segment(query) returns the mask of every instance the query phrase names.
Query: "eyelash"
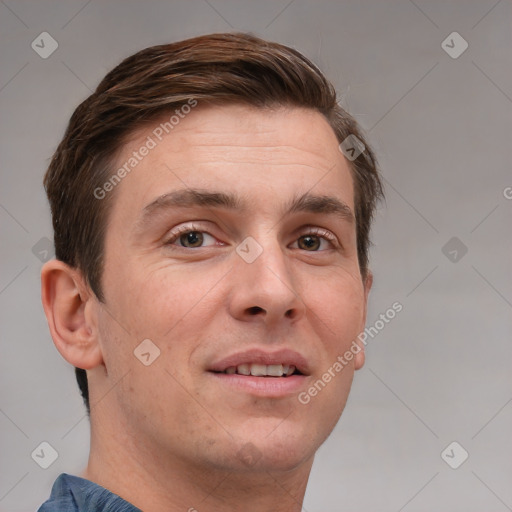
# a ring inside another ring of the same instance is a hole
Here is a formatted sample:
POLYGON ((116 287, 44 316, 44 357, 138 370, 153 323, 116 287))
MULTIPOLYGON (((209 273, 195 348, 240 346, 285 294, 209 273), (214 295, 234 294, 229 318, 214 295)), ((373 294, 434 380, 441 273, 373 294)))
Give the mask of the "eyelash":
MULTIPOLYGON (((170 236, 170 238, 166 241, 165 245, 173 245, 179 239, 181 235, 191 232, 195 232, 206 233, 215 238, 211 233, 199 226, 192 224, 178 227, 170 236)), ((308 230, 301 233, 298 238, 309 235, 318 236, 325 239, 333 245, 337 247, 336 237, 330 232, 322 228, 307 226, 303 230, 308 230)), ((184 249, 188 249, 190 248, 178 246, 184 249)), ((322 252, 320 251, 308 251, 311 252, 322 252)))
MULTIPOLYGON (((178 227, 175 231, 170 234, 170 238, 166 241, 165 245, 172 245, 175 241, 179 239, 180 236, 189 232, 198 232, 211 234, 199 226, 192 224, 190 225, 186 225, 178 227)), ((214 235, 209 235, 212 236, 214 235)))

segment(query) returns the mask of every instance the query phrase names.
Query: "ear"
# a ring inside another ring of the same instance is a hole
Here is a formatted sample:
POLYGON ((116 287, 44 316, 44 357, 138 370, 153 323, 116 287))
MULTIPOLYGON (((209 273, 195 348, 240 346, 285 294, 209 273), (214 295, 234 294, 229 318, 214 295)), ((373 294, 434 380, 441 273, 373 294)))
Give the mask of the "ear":
POLYGON ((103 359, 98 338, 97 319, 95 312, 97 299, 85 282, 81 272, 58 260, 51 260, 44 264, 41 274, 42 302, 49 327, 55 346, 64 359, 74 366, 83 369, 91 369, 101 364, 103 359))
MULTIPOLYGON (((367 310, 368 300, 369 293, 373 283, 373 274, 369 271, 368 271, 363 283, 364 289, 364 304, 363 329, 366 323, 367 310)), ((365 345, 358 336, 356 340, 359 351, 355 356, 354 359, 355 370, 359 370, 363 367, 365 360, 365 345)))

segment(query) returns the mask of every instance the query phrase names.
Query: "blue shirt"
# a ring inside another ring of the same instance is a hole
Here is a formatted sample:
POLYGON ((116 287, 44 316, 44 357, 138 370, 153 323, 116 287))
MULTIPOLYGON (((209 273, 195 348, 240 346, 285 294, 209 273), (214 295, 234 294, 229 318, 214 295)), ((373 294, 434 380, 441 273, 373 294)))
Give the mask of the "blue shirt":
POLYGON ((50 497, 38 510, 38 512, 143 512, 139 509, 115 494, 97 484, 85 479, 63 473, 56 480, 52 488, 50 497))

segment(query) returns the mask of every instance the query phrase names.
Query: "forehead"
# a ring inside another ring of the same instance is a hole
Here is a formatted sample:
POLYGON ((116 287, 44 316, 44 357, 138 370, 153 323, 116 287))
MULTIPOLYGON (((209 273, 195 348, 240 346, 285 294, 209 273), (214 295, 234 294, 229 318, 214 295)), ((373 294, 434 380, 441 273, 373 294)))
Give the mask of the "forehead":
POLYGON ((339 150, 336 136, 326 119, 318 112, 310 109, 292 108, 261 109, 243 105, 198 106, 188 114, 170 120, 173 113, 167 114, 138 129, 118 154, 115 170, 131 161, 135 165, 117 187, 114 209, 140 213, 144 207, 158 197, 179 189, 196 188, 237 192, 240 196, 260 200, 266 197, 269 201, 256 203, 263 207, 283 196, 297 195, 313 189, 316 194, 337 195, 353 209, 353 184, 347 161, 339 150), (142 151, 145 146, 151 149, 142 151))
POLYGON ((328 166, 327 159, 332 164, 339 155, 335 135, 327 121, 320 113, 310 109, 288 108, 262 109, 241 105, 227 105, 198 110, 193 117, 186 118, 175 135, 174 145, 179 146, 184 153, 190 148, 199 158, 205 150, 210 155, 218 155, 228 162, 248 162, 251 157, 261 164, 270 163, 275 165, 289 164, 293 158, 299 164, 302 160, 304 165, 328 166))

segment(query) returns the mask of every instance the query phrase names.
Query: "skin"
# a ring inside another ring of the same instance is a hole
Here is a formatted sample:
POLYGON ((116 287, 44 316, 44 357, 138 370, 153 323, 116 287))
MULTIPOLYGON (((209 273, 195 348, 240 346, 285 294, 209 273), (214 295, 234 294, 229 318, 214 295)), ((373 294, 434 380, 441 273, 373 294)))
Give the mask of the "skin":
MULTIPOLYGON (((61 355, 72 364, 88 370, 91 407, 91 453, 84 475, 147 512, 180 511, 300 511, 315 452, 332 431, 344 408, 354 374, 364 363, 363 349, 306 406, 298 401, 298 391, 278 397, 259 396, 221 383, 207 368, 221 357, 251 347, 273 350, 289 347, 306 357, 310 371, 299 391, 306 391, 348 348, 364 328, 371 274, 363 281, 358 263, 355 222, 327 213, 300 212, 283 215, 283 210, 293 198, 304 193, 334 196, 354 211, 354 191, 349 165, 338 148, 336 137, 324 117, 314 111, 296 108, 260 109, 240 105, 196 107, 115 187, 105 240, 105 262, 102 284, 106 302, 99 302, 78 271, 58 261, 46 262, 42 272, 42 297, 52 336, 61 355), (140 222, 143 209, 160 195, 187 188, 234 193, 247 203, 243 213, 222 207, 165 208, 144 223, 140 222), (146 367, 133 354, 143 339, 150 339, 160 349, 160 357, 146 367), (254 238, 264 251, 253 263, 246 263, 235 250, 248 235, 254 238), (203 247, 183 247, 183 237, 169 242, 177 227, 203 232, 203 247), (313 229, 334 234, 334 244, 313 229), (300 242, 311 233, 313 249, 300 242), (250 463, 242 455, 248 451, 254 456, 250 463)), ((158 121, 136 131, 119 154, 117 163, 120 167, 150 136, 158 121)))

